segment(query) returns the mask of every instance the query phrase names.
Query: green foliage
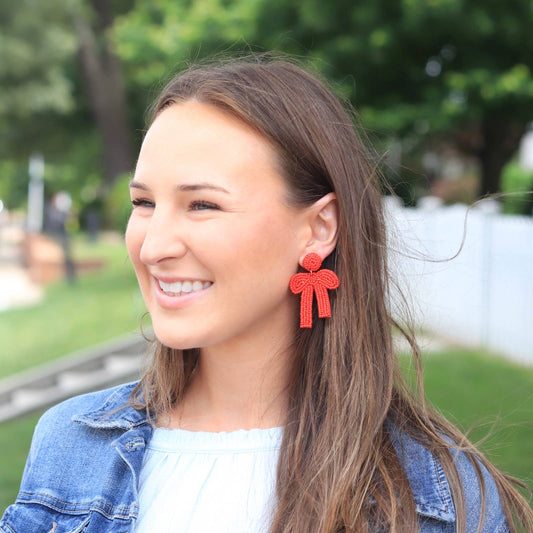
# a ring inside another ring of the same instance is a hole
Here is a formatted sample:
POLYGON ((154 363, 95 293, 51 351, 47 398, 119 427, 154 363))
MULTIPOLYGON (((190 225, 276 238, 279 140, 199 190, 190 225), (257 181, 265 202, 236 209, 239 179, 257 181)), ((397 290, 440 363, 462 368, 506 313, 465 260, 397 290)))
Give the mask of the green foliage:
POLYGON ((0 8, 0 85, 2 89, 0 97, 0 133, 3 141, 0 147, 0 157, 11 159, 27 157, 34 150, 43 151, 57 136, 58 132, 50 129, 57 117, 65 119, 75 111, 75 86, 70 67, 75 60, 76 42, 70 23, 70 10, 74 9, 79 0, 51 0, 44 2, 34 0, 23 3, 3 2, 0 8))
POLYGON ((3 2, 0 8, 0 47, 2 59, 0 63, 0 83, 2 87, 2 97, 0 101, 0 116, 12 118, 32 118, 34 114, 52 110, 61 113, 68 113, 73 109, 72 84, 65 74, 63 67, 66 61, 71 59, 76 49, 75 39, 68 25, 68 5, 73 3, 63 0, 47 0, 46 2, 30 1, 24 10, 17 2, 3 2))
POLYGON ((150 89, 161 84, 174 71, 191 59, 197 59, 232 46, 233 51, 239 48, 234 43, 254 37, 256 27, 257 12, 263 0, 206 0, 194 2, 183 0, 172 2, 164 0, 155 0, 148 2, 137 0, 134 7, 130 12, 118 17, 113 30, 113 36, 116 50, 123 62, 131 84, 138 89, 150 89))
MULTIPOLYGON (((301 0, 297 3, 284 0, 224 1, 220 0, 167 2, 161 0, 148 3, 137 1, 133 9, 118 19, 113 34, 117 51, 125 63, 132 94, 140 88, 144 94, 160 86, 170 72, 177 70, 190 60, 228 49, 238 50, 243 42, 249 42, 261 49, 278 49, 309 58, 329 78, 335 80, 340 93, 350 98, 357 108, 363 123, 381 145, 390 137, 410 138, 404 145, 403 161, 394 180, 413 191, 423 175, 404 170, 414 161, 416 166, 425 143, 436 137, 454 141, 462 150, 482 157, 479 147, 486 125, 498 121, 501 139, 493 139, 496 146, 511 143, 508 127, 517 124, 517 131, 533 118, 533 44, 529 38, 529 24, 532 9, 528 0, 513 0, 511 10, 507 4, 487 3, 480 0, 405 0, 401 2, 385 0, 369 3, 355 3, 342 0, 326 3, 315 0, 301 0)), ((505 162, 513 147, 499 158, 505 162)))
POLYGON ((503 199, 504 212, 508 214, 526 214, 531 215, 533 208, 533 171, 525 169, 516 162, 510 162, 504 169, 502 175, 502 191, 504 194, 503 199))
MULTIPOLYGON (((73 20, 80 17, 92 27, 101 46, 109 38, 122 61, 131 122, 140 145, 144 111, 168 76, 188 63, 212 54, 254 49, 277 49, 306 57, 330 79, 334 80, 339 92, 355 104, 364 125, 377 143, 385 147, 391 138, 407 139, 394 180, 413 191, 423 176, 417 163, 427 143, 442 138, 479 157, 487 143, 486 128, 501 133, 491 141, 495 147, 506 146, 495 171, 511 157, 524 125, 533 120, 533 43, 529 26, 533 9, 529 0, 511 0, 507 3, 478 0, 379 0, 372 2, 290 0, 118 0, 99 3, 110 8, 110 28, 99 32, 90 3, 79 0, 29 0, 21 4, 5 2, 0 7, 0 82, 2 89, 0 96, 0 158, 17 164, 0 177, 0 194, 19 203, 28 154, 39 150, 53 167, 56 183, 72 189, 76 198, 88 181, 90 190, 101 180, 100 157, 89 142, 90 160, 80 157, 80 139, 91 139, 95 130, 94 119, 89 113, 86 85, 76 60, 77 40, 73 20), (12 191, 7 188, 5 174, 11 176, 12 191), (415 172, 405 170, 414 164, 415 172), (515 136, 508 134, 512 125, 515 136)), ((80 194, 80 209, 85 202, 80 194)))
POLYGON ((25 207, 28 178, 28 158, 34 152, 42 153, 45 161, 45 193, 48 198, 57 190, 66 190, 73 196, 75 210, 83 206, 84 190, 101 180, 99 165, 100 161, 101 141, 95 134, 87 109, 76 67, 77 43, 72 18, 81 6, 81 0, 52 0, 45 2, 31 1, 21 3, 4 2, 0 8, 0 52, 3 60, 0 64, 0 134, 3 141, 0 146, 0 195, 10 208, 25 207))
MULTIPOLYGON (((363 3, 338 0, 333 3, 305 0, 296 3, 285 0, 272 0, 262 5, 255 42, 267 48, 274 47, 317 58, 324 73, 342 84, 360 114, 363 124, 378 137, 411 138, 412 151, 402 154, 408 158, 421 154, 420 146, 435 139, 455 144, 459 149, 479 158, 483 172, 483 188, 495 191, 494 177, 513 154, 525 125, 533 119, 533 45, 529 22, 533 13, 533 7, 528 0, 513 0, 509 3, 487 2, 483 0, 402 0, 381 0, 363 3), (491 156, 499 151, 497 159, 491 156)), ((411 181, 412 176, 405 176, 403 161, 399 182, 411 181)))
POLYGON ((104 201, 104 222, 106 227, 118 231, 122 234, 124 234, 130 214, 132 209, 128 185, 131 179, 131 175, 127 174, 117 179, 116 179, 111 189, 106 195, 104 201))
MULTIPOLYGON (((77 136, 73 139, 67 152, 61 155, 56 154, 49 159, 45 159, 44 176, 45 196, 48 200, 58 191, 67 191, 73 199, 73 214, 79 212, 100 193, 102 178, 98 164, 101 150, 100 139, 93 130, 83 135, 77 136)), ((27 158, 23 157, 0 160, 0 196, 9 209, 25 207, 27 200, 27 191, 29 178, 27 158)))
POLYGON ((29 178, 27 162, 24 166, 22 162, 11 160, 0 160, 0 199, 2 199, 7 209, 11 209, 21 207, 26 201, 29 178))
MULTIPOLYGON (((513 102, 513 106, 530 102, 533 97, 533 80, 531 73, 533 44, 529 38, 519 39, 519 35, 526 37, 529 33, 527 21, 531 16, 531 4, 525 0, 514 0, 512 10, 506 5, 478 0, 405 1, 401 3, 384 0, 371 5, 356 4, 349 10, 351 17, 340 12, 338 16, 350 21, 341 26, 345 32, 358 35, 352 47, 333 48, 324 38, 335 32, 335 25, 330 26, 318 48, 326 47, 339 75, 354 74, 357 90, 353 99, 366 112, 367 107, 375 111, 374 120, 367 124, 372 127, 388 129, 392 114, 402 118, 393 125, 394 131, 415 132, 415 121, 421 119, 427 120, 431 130, 440 131, 467 119, 482 118, 489 108, 501 108, 513 102)), ((533 111, 529 110, 528 115, 531 120, 533 111)), ((300 5, 301 10, 307 9, 305 5, 300 5)))
POLYGON ((73 209, 75 213, 81 210, 86 203, 91 201, 99 194, 102 178, 99 162, 101 158, 101 139, 94 130, 90 130, 72 139, 69 151, 61 157, 57 155, 45 162, 45 173, 44 177, 46 194, 49 198, 55 193, 63 190, 69 192, 73 199, 73 209))

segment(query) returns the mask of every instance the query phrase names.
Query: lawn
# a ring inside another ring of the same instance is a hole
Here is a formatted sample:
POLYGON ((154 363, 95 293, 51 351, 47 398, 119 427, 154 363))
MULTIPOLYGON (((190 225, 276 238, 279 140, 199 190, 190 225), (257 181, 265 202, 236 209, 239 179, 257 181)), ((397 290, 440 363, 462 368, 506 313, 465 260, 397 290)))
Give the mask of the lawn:
MULTIPOLYGON (((96 256, 105 258, 109 264, 105 271, 84 277, 73 288, 61 282, 47 289, 45 303, 30 309, 0 313, 0 337, 5 348, 0 356, 0 375, 6 375, 138 328, 144 309, 123 244, 99 244, 93 247, 79 240, 76 244, 78 256, 96 256)), ((530 450, 533 439, 533 368, 520 366, 498 357, 481 352, 449 350, 444 352, 428 354, 424 357, 426 393, 432 403, 451 420, 469 433, 470 438, 475 441, 487 437, 481 446, 486 455, 503 470, 533 484, 533 455, 530 450)), ((0 514, 15 499, 34 425, 40 415, 34 415, 0 425, 0 448, 4 451, 0 457, 0 514)))
POLYGON ((26 369, 77 350, 138 329, 144 309, 133 271, 124 244, 118 239, 91 244, 81 237, 74 241, 73 252, 75 258, 97 258, 106 261, 106 267, 98 272, 80 276, 76 284, 70 285, 64 281, 47 286, 44 300, 38 305, 32 307, 0 312, 0 338, 2 342, 0 357, 0 378, 26 369))
POLYGON ((0 424, 0 445, 3 451, 0 461, 0 515, 2 515, 6 507, 11 504, 14 500, 18 491, 20 480, 29 448, 34 427, 40 415, 38 414, 25 417, 21 419, 11 421, 0 424))
POLYGON ((425 381, 426 393, 432 403, 450 420, 466 432, 472 442, 479 443, 482 450, 499 468, 533 485, 533 456, 532 452, 533 432, 533 368, 515 364, 503 358, 481 352, 468 352, 458 350, 446 353, 428 355, 425 360, 425 381))

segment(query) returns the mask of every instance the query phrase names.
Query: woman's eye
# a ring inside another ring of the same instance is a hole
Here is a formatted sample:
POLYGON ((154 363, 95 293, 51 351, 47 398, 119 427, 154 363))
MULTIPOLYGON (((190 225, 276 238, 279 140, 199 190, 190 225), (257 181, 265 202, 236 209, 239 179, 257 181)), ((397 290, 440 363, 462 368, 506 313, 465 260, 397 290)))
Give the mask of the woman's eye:
POLYGON ((154 205, 154 203, 148 200, 144 199, 135 199, 131 201, 131 202, 134 207, 143 207, 152 208, 154 205))
POLYGON ((190 205, 190 210, 193 211, 204 210, 213 209, 217 210, 221 208, 218 205, 211 202, 203 201, 193 201, 190 205))

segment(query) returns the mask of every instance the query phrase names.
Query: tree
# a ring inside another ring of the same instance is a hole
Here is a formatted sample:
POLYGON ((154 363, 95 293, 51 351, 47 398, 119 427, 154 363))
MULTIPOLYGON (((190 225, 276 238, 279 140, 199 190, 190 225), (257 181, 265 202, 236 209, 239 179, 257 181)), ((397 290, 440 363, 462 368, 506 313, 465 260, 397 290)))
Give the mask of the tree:
POLYGON ((0 147, 0 193, 9 206, 21 205, 25 202, 28 156, 34 152, 43 152, 46 163, 45 181, 47 194, 67 188, 77 199, 91 197, 109 186, 117 176, 132 169, 134 165, 126 92, 121 80, 121 67, 108 39, 108 30, 116 16, 131 8, 130 0, 50 0, 43 2, 29 0, 21 4, 5 2, 0 5, 0 50, 2 54, 0 65, 0 131, 3 141, 0 147))
POLYGON ((89 0, 91 10, 78 9, 73 11, 73 20, 79 47, 79 56, 87 94, 97 127, 101 135, 103 144, 103 166, 105 180, 108 186, 121 174, 131 171, 134 163, 130 129, 127 118, 127 99, 120 61, 115 54, 107 34, 112 25, 115 14, 110 0, 89 0))
POLYGON ((133 9, 116 20, 113 30, 113 42, 122 61, 130 86, 130 91, 142 95, 139 102, 143 108, 173 72, 183 67, 190 61, 222 52, 234 52, 250 49, 256 30, 258 11, 265 0, 204 0, 200 1, 180 0, 170 2, 166 0, 153 0, 149 2, 137 0, 133 9))
POLYGON ((45 2, 29 1, 22 5, 16 2, 1 2, 0 7, 0 71, 0 135, 2 139, 0 146, 0 194, 8 207, 20 205, 25 201, 28 181, 28 158, 32 152, 42 152, 48 158, 64 149, 67 144, 58 123, 67 121, 76 108, 75 85, 68 67, 75 60, 76 40, 71 30, 64 0, 52 0, 45 2))
POLYGON ((0 101, 0 129, 3 141, 0 147, 0 157, 4 158, 19 154, 28 155, 28 149, 44 149, 49 143, 48 122, 52 116, 66 117, 75 108, 74 85, 64 65, 74 58, 76 50, 76 41, 71 31, 63 0, 52 0, 45 2, 31 1, 25 10, 16 3, 4 2, 0 3, 0 47, 2 59, 0 63, 0 83, 2 90, 0 101))
POLYGON ((54 180, 84 187, 84 182, 111 184, 117 175, 133 167, 130 132, 135 131, 140 142, 143 111, 171 72, 198 58, 218 52, 275 48, 308 57, 353 102, 366 129, 377 143, 401 145, 407 154, 444 138, 478 159, 483 178, 481 193, 498 191, 501 167, 512 157, 527 124, 533 119, 533 33, 529 29, 532 8, 528 0, 510 0, 507 4, 493 0, 378 0, 371 2, 300 0, 149 0, 28 0, 22 4, 3 2, 0 8, 0 82, 3 90, 0 99, 0 159, 22 159, 37 149, 57 164, 54 180), (96 163, 101 153, 105 178, 96 163))
POLYGON ((296 3, 285 0, 272 0, 265 4, 257 25, 260 32, 256 41, 267 47, 278 47, 312 56, 326 73, 335 79, 359 111, 364 125, 378 134, 411 138, 423 142, 431 136, 448 137, 462 150, 478 158, 482 177, 480 194, 499 191, 499 177, 504 164, 512 157, 528 123, 533 119, 533 36, 530 25, 533 8, 529 0, 513 0, 503 3, 492 0, 378 0, 374 2, 358 3, 342 0, 333 3, 305 0, 296 3))

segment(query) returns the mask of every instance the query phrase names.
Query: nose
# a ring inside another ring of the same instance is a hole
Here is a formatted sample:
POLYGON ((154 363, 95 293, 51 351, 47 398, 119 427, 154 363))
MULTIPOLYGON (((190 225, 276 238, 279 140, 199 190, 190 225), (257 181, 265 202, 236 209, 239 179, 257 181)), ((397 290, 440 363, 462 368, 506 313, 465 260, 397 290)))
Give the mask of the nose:
POLYGON ((151 265, 157 264, 163 261, 183 257, 188 250, 182 238, 179 221, 173 216, 155 208, 150 220, 140 251, 140 258, 143 263, 151 265))

